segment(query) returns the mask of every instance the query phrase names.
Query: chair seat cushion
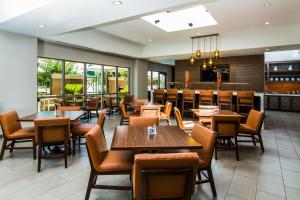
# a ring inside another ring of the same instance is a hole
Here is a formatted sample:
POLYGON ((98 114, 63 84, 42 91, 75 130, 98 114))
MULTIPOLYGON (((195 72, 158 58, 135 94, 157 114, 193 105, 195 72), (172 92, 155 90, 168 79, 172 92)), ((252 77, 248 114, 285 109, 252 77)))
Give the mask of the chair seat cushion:
POLYGON ((80 136, 84 135, 95 126, 95 124, 81 123, 77 125, 73 127, 72 126, 71 133, 75 135, 80 135, 80 136))
POLYGON ((34 127, 25 127, 23 128, 22 128, 13 133, 8 136, 9 139, 20 139, 33 138, 34 136, 34 127))
POLYGON ((202 97, 201 98, 201 102, 208 102, 212 101, 212 97, 208 97, 204 96, 202 97))
POLYGON ((250 127, 245 124, 240 124, 239 131, 241 133, 243 133, 256 134, 256 130, 250 127))
POLYGON ((107 153, 102 163, 96 168, 97 172, 127 172, 131 171, 133 163, 133 156, 131 151, 125 151, 109 150, 111 151, 107 151, 107 153))

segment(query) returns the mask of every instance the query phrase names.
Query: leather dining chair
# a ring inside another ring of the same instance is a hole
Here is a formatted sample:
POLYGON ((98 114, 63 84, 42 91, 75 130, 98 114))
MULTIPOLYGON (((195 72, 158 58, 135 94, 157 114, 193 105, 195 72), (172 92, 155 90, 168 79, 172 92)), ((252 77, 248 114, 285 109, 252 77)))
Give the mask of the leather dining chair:
MULTIPOLYGON (((78 139, 78 144, 77 142, 78 148, 80 151, 80 145, 84 145, 86 144, 81 142, 81 138, 83 138, 86 133, 92 129, 95 125, 96 124, 83 123, 79 123, 78 125, 74 126, 71 127, 72 138, 73 148, 72 154, 74 155, 75 153, 76 139, 78 139)), ((106 109, 103 109, 100 114, 96 123, 97 124, 100 125, 101 128, 103 133, 104 133, 103 129, 105 121, 106 115, 106 109)), ((105 138, 105 135, 104 136, 105 138)))
POLYGON ((241 113, 241 108, 244 107, 248 108, 247 112, 245 113, 248 114, 249 110, 253 109, 254 107, 254 91, 237 91, 237 112, 240 113, 241 113))
POLYGON ((238 142, 253 142, 253 143, 255 146, 257 141, 258 143, 259 141, 262 152, 264 152, 264 147, 261 134, 262 125, 264 120, 264 113, 262 112, 257 111, 253 109, 251 109, 247 118, 247 119, 246 123, 242 124, 240 124, 238 137, 251 137, 252 139, 252 141, 246 140, 238 140, 238 142))
POLYGON ((120 125, 128 125, 129 123, 129 117, 133 116, 137 116, 141 115, 137 112, 128 113, 126 110, 126 108, 125 104, 121 103, 120 106, 121 116, 120 125))
POLYGON ((164 97, 164 89, 154 89, 154 98, 155 102, 159 103, 164 104, 164 100, 165 102, 164 97))
POLYGON ((34 140, 34 128, 32 127, 24 127, 23 129, 19 120, 19 117, 16 111, 12 111, 0 115, 0 121, 2 129, 3 137, 4 135, 3 142, 0 156, 0 160, 2 160, 4 155, 5 150, 10 150, 10 153, 12 153, 14 149, 33 149, 33 158, 36 159, 36 148, 34 140), (32 142, 32 147, 15 147, 16 142, 17 143, 22 143, 25 142, 32 142), (7 143, 10 141, 9 145, 7 143))
POLYGON ((101 128, 98 124, 85 135, 88 155, 91 169, 90 175, 86 192, 85 200, 88 200, 92 189, 105 189, 130 190, 131 188, 130 186, 110 185, 105 185, 97 184, 97 179, 98 175, 121 175, 119 174, 131 175, 131 170, 133 162, 133 157, 131 151, 126 151, 108 150, 105 138, 101 128))
POLYGON ((60 104, 57 108, 58 110, 63 111, 80 111, 80 106, 60 106, 60 104))
POLYGON ((129 125, 132 126, 152 126, 157 125, 158 127, 159 123, 159 119, 156 117, 130 117, 129 120, 129 125))
POLYGON ((92 117, 92 111, 95 111, 96 112, 96 116, 99 117, 98 109, 99 105, 99 97, 92 97, 88 103, 87 101, 87 103, 83 108, 83 110, 87 111, 87 117, 90 118, 92 117))
POLYGON ((230 109, 228 110, 232 110, 233 98, 233 92, 231 91, 218 91, 218 105, 221 110, 224 106, 226 106, 230 109))
POLYGON ((65 168, 67 168, 67 156, 69 155, 70 133, 70 119, 68 118, 56 118, 54 119, 38 119, 34 120, 35 130, 35 141, 38 146, 38 172, 42 171, 41 170, 41 160, 44 159, 62 158, 63 157, 65 161, 65 168), (45 146, 53 146, 56 145, 64 145, 64 151, 61 153, 55 153, 55 155, 49 155, 43 154, 43 150, 45 146))
POLYGON ((189 110, 195 108, 195 90, 183 90, 182 95, 182 107, 181 112, 182 110, 182 115, 184 118, 184 113, 187 112, 193 112, 189 110))
MULTIPOLYGON (((229 142, 226 144, 231 145, 231 141, 232 137, 235 140, 234 147, 236 154, 236 160, 240 161, 239 160, 239 158, 238 143, 237 138, 239 130, 240 120, 240 115, 231 116, 213 115, 212 118, 211 130, 215 131, 217 134, 217 139, 218 139, 229 142)), ((225 144, 219 144, 218 142, 215 146, 215 158, 217 161, 217 150, 223 148, 221 149, 225 149, 225 144), (224 148, 220 147, 218 147, 222 145, 224 146, 224 148)))
POLYGON ((161 108, 161 107, 157 105, 151 105, 153 106, 146 105, 148 106, 141 106, 140 115, 142 117, 156 117, 160 118, 161 108))
POLYGON ((214 97, 213 90, 199 90, 199 104, 202 105, 213 105, 214 99, 214 97))
POLYGON ((179 128, 188 133, 191 132, 196 122, 192 121, 183 121, 181 115, 181 114, 178 108, 176 106, 174 109, 174 114, 176 119, 177 125, 179 128))
POLYGON ((134 164, 132 170, 133 196, 133 200, 160 199, 181 199, 190 200, 194 192, 194 190, 196 179, 197 168, 199 160, 197 153, 169 153, 165 154, 136 154, 134 160, 134 164))
POLYGON ((166 101, 168 101, 175 104, 174 108, 175 107, 177 107, 178 95, 178 90, 176 89, 168 89, 167 92, 166 101))
POLYGON ((171 125, 170 114, 171 116, 172 107, 172 103, 168 102, 167 101, 164 107, 164 111, 162 112, 160 112, 160 121, 167 121, 167 124, 170 125, 171 125))

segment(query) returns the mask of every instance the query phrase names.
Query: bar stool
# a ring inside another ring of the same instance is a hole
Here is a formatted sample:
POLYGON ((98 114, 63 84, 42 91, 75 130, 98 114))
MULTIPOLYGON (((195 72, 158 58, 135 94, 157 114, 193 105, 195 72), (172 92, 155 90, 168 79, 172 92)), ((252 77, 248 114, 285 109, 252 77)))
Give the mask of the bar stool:
POLYGON ((175 104, 174 108, 175 107, 177 107, 178 94, 178 90, 176 89, 169 89, 168 88, 167 93, 166 101, 168 101, 175 104))
POLYGON ((155 89, 154 92, 154 99, 157 103, 160 102, 162 104, 164 104, 164 90, 162 89, 155 89))
POLYGON ((184 117, 184 112, 192 112, 189 110, 195 108, 195 90, 183 90, 182 97, 182 114, 184 117), (186 105, 187 103, 188 107, 186 109, 186 105), (190 107, 191 106, 193 107, 190 107))
POLYGON ((213 105, 214 98, 213 91, 214 90, 199 90, 200 97, 199 98, 199 104, 202 105, 213 105))
POLYGON ((222 106, 228 106, 231 111, 232 109, 233 95, 232 91, 218 91, 218 105, 221 110, 222 108, 222 106))
POLYGON ((248 110, 245 114, 249 115, 248 114, 251 109, 253 109, 254 105, 254 92, 252 91, 238 91, 237 94, 237 112, 240 113, 241 107, 245 107, 249 109, 248 110))

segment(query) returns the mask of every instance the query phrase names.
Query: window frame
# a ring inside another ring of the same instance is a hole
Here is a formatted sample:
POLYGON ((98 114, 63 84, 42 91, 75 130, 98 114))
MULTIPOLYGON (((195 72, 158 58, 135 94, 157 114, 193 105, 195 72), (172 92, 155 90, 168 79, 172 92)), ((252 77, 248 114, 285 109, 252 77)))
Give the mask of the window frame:
MULTIPOLYGON (((154 70, 148 70, 147 73, 147 84, 148 82, 148 72, 150 71, 151 73, 151 79, 150 81, 151 85, 150 89, 153 90, 153 72, 158 72, 158 89, 166 89, 167 83, 167 72, 156 71, 154 70), (160 76, 162 73, 165 77, 165 81, 164 88, 161 88, 160 85, 160 76)), ((148 88, 148 83, 147 85, 147 90, 148 88)))

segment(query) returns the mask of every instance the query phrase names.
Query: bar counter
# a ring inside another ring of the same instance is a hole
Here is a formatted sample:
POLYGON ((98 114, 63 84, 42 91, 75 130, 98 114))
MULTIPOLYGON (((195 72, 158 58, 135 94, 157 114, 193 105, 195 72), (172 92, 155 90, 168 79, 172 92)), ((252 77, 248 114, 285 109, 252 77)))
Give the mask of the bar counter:
POLYGON ((276 94, 266 93, 265 96, 265 108, 269 110, 288 111, 299 112, 300 110, 300 94, 276 94))

